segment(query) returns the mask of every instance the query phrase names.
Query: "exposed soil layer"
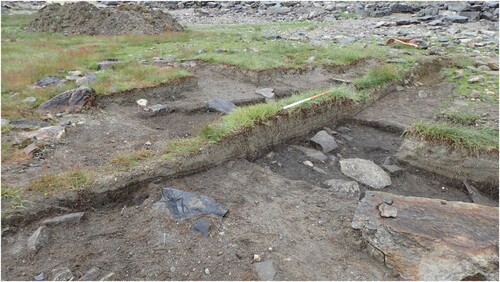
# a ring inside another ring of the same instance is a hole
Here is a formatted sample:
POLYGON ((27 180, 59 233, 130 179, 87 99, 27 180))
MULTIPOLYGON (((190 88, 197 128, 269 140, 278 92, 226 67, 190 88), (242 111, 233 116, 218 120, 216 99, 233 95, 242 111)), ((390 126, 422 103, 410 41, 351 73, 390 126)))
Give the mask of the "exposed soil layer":
POLYGON ((39 10, 36 14, 36 18, 27 26, 26 30, 34 32, 59 32, 67 34, 110 35, 142 34, 151 35, 157 35, 169 31, 182 31, 183 27, 170 14, 157 10, 153 11, 143 6, 132 4, 121 5, 116 8, 100 9, 89 3, 85 2, 76 2, 78 3, 57 4, 50 4, 39 10))

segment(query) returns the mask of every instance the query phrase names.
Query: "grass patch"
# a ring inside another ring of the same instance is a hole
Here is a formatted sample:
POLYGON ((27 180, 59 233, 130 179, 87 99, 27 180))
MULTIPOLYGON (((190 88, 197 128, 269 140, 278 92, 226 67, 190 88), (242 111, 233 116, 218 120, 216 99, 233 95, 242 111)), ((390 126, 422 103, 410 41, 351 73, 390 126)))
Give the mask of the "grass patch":
POLYGON ((128 170, 133 167, 137 165, 140 161, 151 157, 155 154, 152 151, 144 149, 136 151, 129 153, 120 154, 114 157, 110 162, 113 166, 118 168, 122 170, 128 170))
POLYGON ((467 126, 474 125, 477 120, 481 117, 479 114, 475 114, 464 112, 448 112, 442 111, 437 117, 439 118, 437 119, 442 119, 450 122, 455 124, 459 124, 467 126))
POLYGON ((389 82, 399 79, 400 77, 399 73, 396 67, 387 64, 380 67, 379 66, 371 68, 363 77, 354 80, 353 83, 356 88, 360 90, 370 89, 382 86, 389 82))
POLYGON ((454 125, 444 122, 433 123, 424 121, 417 121, 410 128, 405 131, 405 135, 418 136, 425 140, 442 142, 453 148, 463 150, 467 152, 476 154, 481 152, 492 153, 498 153, 498 149, 499 145, 498 141, 499 137, 499 132, 497 129, 485 128, 472 128, 458 125, 454 125))
POLYGON ((494 76, 483 74, 476 73, 469 69, 451 68, 447 68, 442 71, 449 82, 453 83, 455 87, 453 91, 454 97, 459 97, 463 98, 470 99, 472 94, 475 93, 481 101, 492 102, 499 102, 499 96, 498 94, 499 90, 499 79, 498 75, 494 76), (479 82, 475 83, 467 82, 471 77, 482 75, 483 79, 479 82))
POLYGON ((5 201, 9 203, 11 207, 16 209, 20 208, 24 208, 24 203, 27 201, 23 200, 21 189, 9 187, 10 186, 2 186, 1 189, 1 197, 2 201, 5 201))
POLYGON ((200 135, 195 137, 187 139, 180 139, 172 141, 167 143, 164 153, 164 158, 168 160, 173 160, 180 156, 188 156, 201 150, 205 145, 209 143, 208 139, 204 138, 200 135))
POLYGON ((63 190, 80 190, 94 182, 92 175, 88 172, 81 170, 76 170, 74 171, 68 171, 58 175, 45 175, 38 178, 32 181, 28 184, 27 189, 30 191, 43 193, 45 196, 53 192, 63 190))

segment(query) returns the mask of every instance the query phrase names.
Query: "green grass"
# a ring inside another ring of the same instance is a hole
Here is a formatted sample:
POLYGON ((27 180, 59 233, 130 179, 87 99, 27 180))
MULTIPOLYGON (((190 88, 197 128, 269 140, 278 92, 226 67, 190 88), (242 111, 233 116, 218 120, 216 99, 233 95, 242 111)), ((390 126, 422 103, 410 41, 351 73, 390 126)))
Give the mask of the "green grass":
POLYGON ((400 78, 398 69, 394 66, 385 64, 387 65, 373 67, 362 77, 354 80, 353 83, 356 88, 360 90, 370 89, 383 86, 387 83, 396 80, 400 78))
POLYGON ((463 69, 454 67, 452 68, 445 68, 442 72, 449 82, 453 83, 455 87, 453 93, 455 97, 459 97, 468 99, 471 95, 474 92, 478 93, 480 101, 493 102, 498 102, 499 100, 498 91, 499 93, 499 79, 498 75, 492 76, 484 74, 476 73, 469 69, 463 69), (482 75, 484 80, 478 83, 471 83, 467 81, 472 77, 482 75), (494 95, 488 95, 487 92, 494 93, 494 95))
POLYGON ((24 208, 24 203, 26 202, 23 198, 22 193, 20 189, 7 186, 2 186, 1 189, 1 197, 2 201, 5 201, 9 203, 11 207, 16 209, 23 208, 24 208))
POLYGON ((118 154, 111 159, 109 163, 114 166, 113 167, 113 168, 117 168, 121 170, 128 170, 133 167, 137 165, 141 160, 144 160, 153 156, 154 154, 153 152, 148 150, 143 149, 141 150, 140 150, 129 153, 118 154))
POLYGON ((442 120, 451 122, 451 123, 463 125, 467 126, 474 125, 477 120, 480 119, 481 116, 478 114, 469 113, 465 112, 456 112, 444 111, 444 110, 439 114, 437 115, 438 119, 442 119, 442 120))
POLYGON ((423 121, 417 121, 410 128, 405 131, 405 135, 417 136, 430 141, 435 141, 444 143, 455 149, 460 149, 472 154, 476 154, 481 152, 490 153, 498 153, 499 143, 499 133, 497 129, 485 128, 478 128, 476 129, 464 126, 454 125, 444 122, 437 122, 435 123, 423 121))
POLYGON ((67 171, 61 174, 55 175, 44 175, 32 181, 28 184, 27 189, 30 191, 43 193, 45 195, 49 194, 56 191, 67 190, 80 190, 93 183, 93 176, 88 172, 81 170, 74 170, 72 171, 67 171))

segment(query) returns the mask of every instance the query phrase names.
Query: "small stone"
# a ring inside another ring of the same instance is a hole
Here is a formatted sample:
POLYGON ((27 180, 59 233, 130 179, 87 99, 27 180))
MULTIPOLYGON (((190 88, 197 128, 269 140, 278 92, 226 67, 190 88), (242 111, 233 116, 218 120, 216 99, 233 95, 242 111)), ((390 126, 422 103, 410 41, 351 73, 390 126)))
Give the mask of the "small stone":
POLYGON ((84 212, 80 212, 76 213, 73 213, 60 216, 47 219, 41 222, 47 226, 51 226, 60 224, 73 223, 77 223, 81 220, 85 213, 84 212))
POLYGON ((151 146, 152 145, 151 141, 148 141, 143 145, 147 146, 151 146))
POLYGON ((356 181, 352 181, 337 179, 330 179, 332 180, 325 181, 324 184, 325 185, 333 191, 336 192, 341 195, 348 198, 358 199, 360 195, 360 191, 358 183, 356 181))
POLYGON ((327 156, 323 153, 320 151, 313 149, 301 146, 296 145, 292 145, 291 147, 300 151, 306 155, 306 156, 314 161, 318 161, 323 162, 327 160, 328 160, 328 156, 327 156))
POLYGON ((392 164, 383 164, 382 167, 392 176, 397 176, 402 174, 403 170, 402 168, 396 165, 392 164))
POLYGON ((385 203, 384 203, 379 206, 380 215, 381 217, 390 218, 395 218, 397 215, 397 209, 385 203))
POLYGON ((47 127, 44 127, 34 132, 27 132, 22 134, 23 137, 27 139, 34 139, 43 141, 44 140, 58 140, 64 137, 65 135, 65 131, 64 127, 60 126, 51 126, 47 127))
POLYGON ((148 100, 146 99, 138 99, 137 101, 136 99, 136 104, 139 106, 143 107, 147 106, 148 102, 148 100))
POLYGON ((387 197, 383 199, 383 202, 389 205, 392 205, 393 204, 393 200, 390 198, 387 197))
POLYGON ((39 148, 37 144, 35 143, 33 143, 29 145, 25 148, 23 150, 24 153, 29 156, 33 155, 38 149, 39 151, 39 148))
POLYGON ((491 61, 487 63, 487 65, 490 69, 494 71, 498 71, 499 70, 499 66, 498 62, 491 61))
POLYGON ((207 268, 206 267, 204 271, 206 275, 210 275, 210 270, 207 268))
POLYGON ((307 160, 302 162, 304 163, 303 164, 307 166, 312 167, 314 166, 312 162, 307 160))
POLYGON ((113 272, 110 273, 100 279, 99 281, 109 281, 113 280, 113 279, 115 275, 115 273, 113 272))
POLYGON ((237 108, 235 104, 228 100, 217 98, 215 98, 208 101, 208 106, 206 107, 210 110, 223 113, 226 114, 237 108))
POLYGON ((80 71, 68 71, 68 74, 71 76, 76 76, 74 77, 78 76, 82 76, 82 72, 80 71))
POLYGON ((61 268, 53 269, 52 271, 53 277, 52 281, 69 281, 74 279, 73 273, 72 272, 69 268, 65 267, 63 267, 61 268))
POLYGON ((30 103, 35 103, 37 101, 36 97, 28 97, 24 99, 23 102, 25 103, 32 104, 30 103))
POLYGON ((262 259, 261 258, 258 254, 254 254, 253 256, 253 260, 256 262, 261 262, 262 259))
POLYGON ((27 243, 27 247, 29 251, 34 252, 38 251, 41 247, 47 244, 49 239, 47 231, 45 226, 41 226, 29 237, 27 243))
POLYGON ((101 269, 95 266, 94 266, 86 272, 79 280, 80 281, 97 281, 97 280, 101 274, 101 269))
POLYGON ((42 272, 40 273, 33 277, 35 278, 32 278, 36 281, 43 281, 45 278, 45 274, 42 272))
POLYGON ((428 95, 426 91, 422 90, 421 89, 418 93, 418 97, 422 98, 426 98, 428 95))
POLYGON ((472 98, 476 99, 480 97, 480 92, 474 89, 474 91, 473 89, 469 97, 472 98))
POLYGON ((41 79, 36 82, 36 85, 42 87, 50 86, 55 85, 53 86, 58 86, 62 84, 61 78, 48 76, 41 79))
POLYGON ((313 63, 315 61, 315 57, 313 56, 309 57, 306 61, 308 63, 313 63))
POLYGON ((167 113, 167 107, 164 105, 158 104, 153 105, 148 107, 145 107, 143 110, 147 112, 150 112, 152 116, 158 116, 163 115, 167 113))
POLYGON ((312 169, 317 172, 322 174, 327 175, 326 171, 325 171, 322 169, 318 167, 314 166, 313 165, 312 169))
POLYGON ((266 262, 261 262, 255 263, 255 269, 261 281, 272 281, 274 277, 276 274, 276 270, 273 265, 272 261, 264 261, 266 262))
POLYGON ((319 132, 312 138, 311 137, 311 141, 320 146, 322 147, 323 153, 327 153, 337 149, 338 147, 335 138, 330 135, 324 130, 323 130, 319 132))
POLYGON ((469 79, 468 80, 469 83, 477 83, 483 80, 484 77, 481 75, 477 76, 475 76, 469 79))
POLYGON ((107 61, 102 61, 98 63, 98 70, 100 70, 112 68, 118 64, 120 63, 116 60, 105 60, 107 61))
POLYGON ((82 87, 90 87, 90 82, 88 78, 86 77, 81 77, 77 79, 75 83, 77 88, 82 87))
POLYGON ((274 96, 274 89, 272 88, 261 88, 256 90, 256 93, 263 96, 267 98, 273 98, 274 96))

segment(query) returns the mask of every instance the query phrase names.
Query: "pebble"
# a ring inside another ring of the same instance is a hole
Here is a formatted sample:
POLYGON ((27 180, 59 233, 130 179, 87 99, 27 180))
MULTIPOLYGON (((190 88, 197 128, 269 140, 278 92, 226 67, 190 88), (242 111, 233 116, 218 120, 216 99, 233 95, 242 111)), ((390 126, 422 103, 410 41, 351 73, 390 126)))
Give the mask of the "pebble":
POLYGON ((28 97, 24 99, 23 102, 25 103, 32 104, 30 103, 35 103, 37 101, 36 97, 28 97))
POLYGON ((262 260, 262 259, 258 254, 254 254, 253 256, 253 260, 256 262, 261 262, 262 260))
POLYGON ((307 166, 312 167, 314 166, 312 162, 307 160, 302 162, 304 163, 303 164, 307 166))
POLYGON ((477 83, 483 80, 484 77, 481 75, 477 76, 475 76, 469 79, 468 80, 469 83, 477 83))
POLYGON ((385 203, 382 203, 379 207, 380 215, 381 217, 388 218, 393 218, 397 217, 397 209, 394 207, 385 203))

